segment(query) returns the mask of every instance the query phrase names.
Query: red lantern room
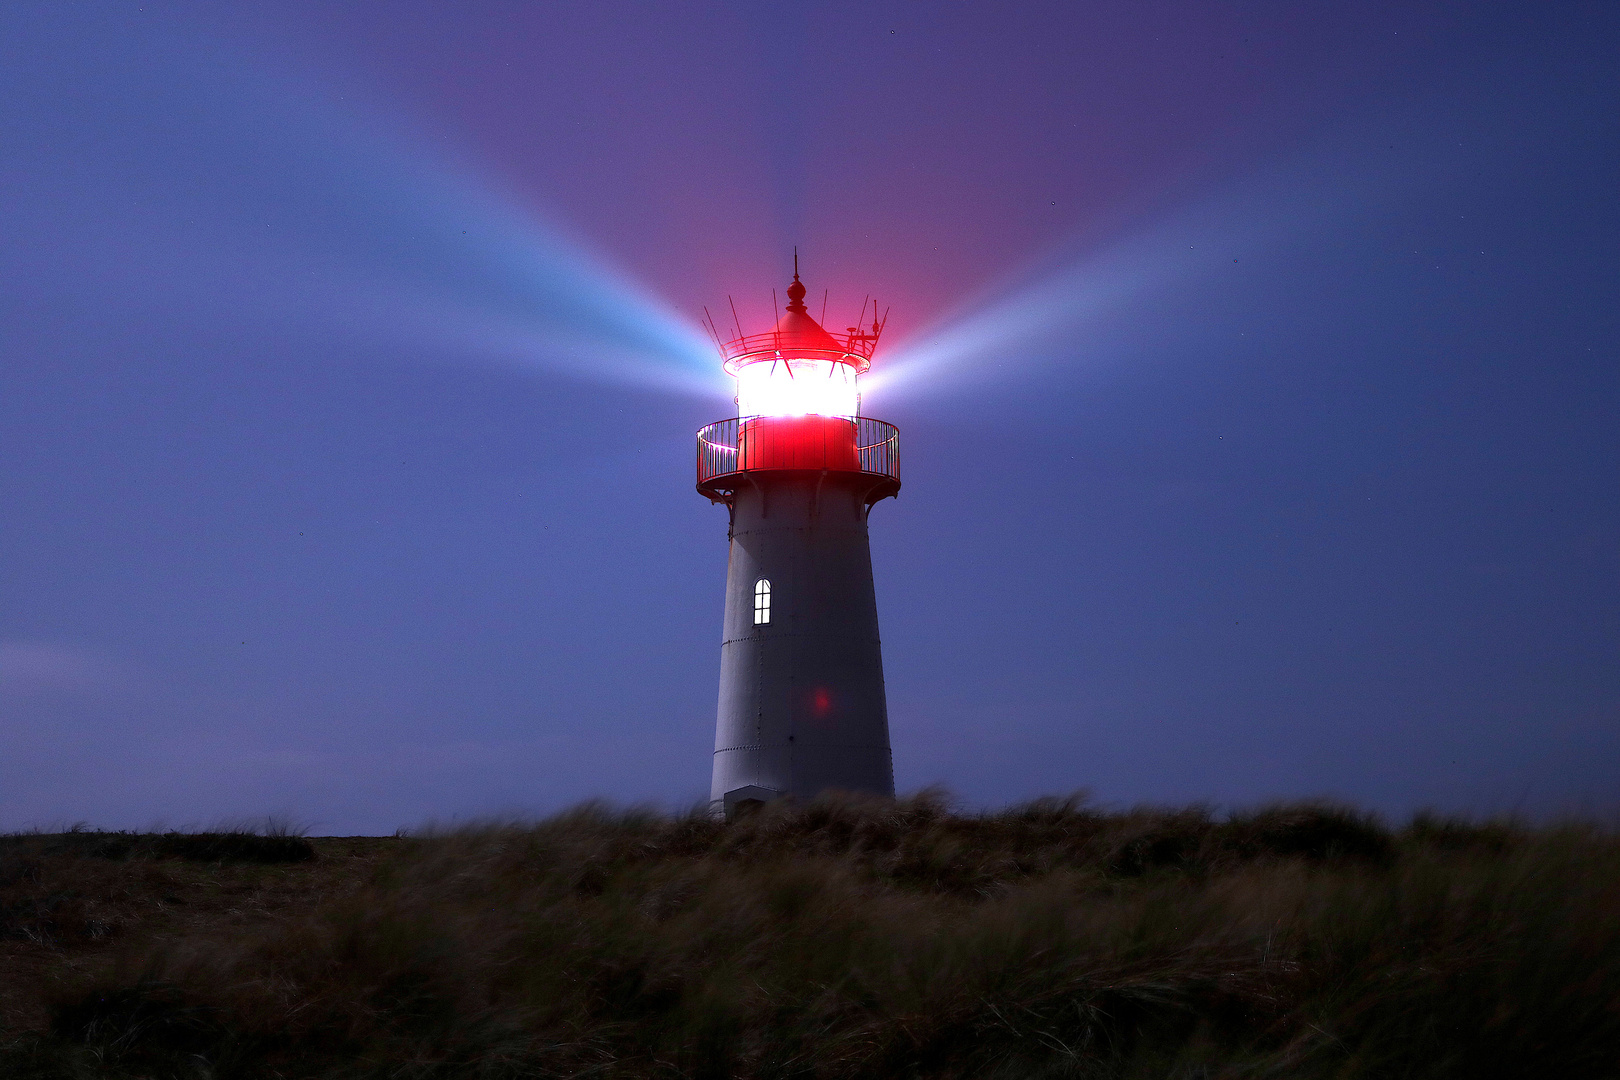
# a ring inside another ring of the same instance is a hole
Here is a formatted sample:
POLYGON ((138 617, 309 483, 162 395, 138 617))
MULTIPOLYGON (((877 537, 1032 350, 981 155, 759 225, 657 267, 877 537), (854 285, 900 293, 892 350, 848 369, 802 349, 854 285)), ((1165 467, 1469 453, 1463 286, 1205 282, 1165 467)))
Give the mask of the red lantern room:
POLYGON ((706 426, 698 435, 698 490, 715 502, 729 502, 731 493, 753 473, 787 470, 869 475, 868 503, 896 494, 899 489, 897 433, 893 425, 861 417, 858 377, 867 371, 884 326, 874 304, 870 325, 849 327, 841 339, 826 331, 808 312, 804 302, 806 289, 796 272, 787 290, 788 304, 774 328, 759 334, 740 334, 728 341, 715 334, 726 372, 736 378, 738 417, 706 426))

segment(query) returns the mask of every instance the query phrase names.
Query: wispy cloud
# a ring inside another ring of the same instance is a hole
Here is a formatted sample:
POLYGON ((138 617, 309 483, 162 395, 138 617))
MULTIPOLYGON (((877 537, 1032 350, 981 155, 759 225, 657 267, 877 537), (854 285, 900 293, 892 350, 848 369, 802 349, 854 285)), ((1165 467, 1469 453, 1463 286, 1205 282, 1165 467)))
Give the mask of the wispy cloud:
POLYGON ((125 673, 123 665, 94 650, 55 642, 11 639, 0 641, 0 701, 43 695, 100 693, 121 680, 125 673))

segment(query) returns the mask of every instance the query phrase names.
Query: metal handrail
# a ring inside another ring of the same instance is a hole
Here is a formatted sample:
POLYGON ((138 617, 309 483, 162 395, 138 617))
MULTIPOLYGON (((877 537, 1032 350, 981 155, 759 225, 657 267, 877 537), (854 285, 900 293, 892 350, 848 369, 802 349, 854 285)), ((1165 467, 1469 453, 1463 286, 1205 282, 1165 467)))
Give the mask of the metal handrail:
MULTIPOLYGON (((739 461, 743 432, 751 422, 774 419, 758 417, 734 417, 708 424, 697 432, 697 481, 700 492, 723 491, 734 488, 750 472, 770 471, 783 466, 769 465, 759 466, 739 461)), ((897 489, 900 478, 900 462, 898 444, 898 429, 886 422, 865 417, 841 417, 854 426, 852 447, 846 442, 844 453, 854 452, 851 459, 856 468, 830 467, 831 471, 857 473, 892 480, 897 489)))
MULTIPOLYGON (((727 358, 733 358, 748 353, 776 349, 792 349, 799 336, 774 329, 766 332, 738 336, 724 342, 723 351, 727 358)), ((876 348, 877 336, 857 332, 843 335, 829 334, 848 355, 870 360, 876 348)))
POLYGON ((757 363, 787 360, 820 360, 848 366, 856 375, 865 374, 870 368, 870 359, 850 351, 830 349, 820 349, 784 346, 780 347, 764 347, 726 357, 721 367, 728 375, 736 376, 742 368, 757 363))

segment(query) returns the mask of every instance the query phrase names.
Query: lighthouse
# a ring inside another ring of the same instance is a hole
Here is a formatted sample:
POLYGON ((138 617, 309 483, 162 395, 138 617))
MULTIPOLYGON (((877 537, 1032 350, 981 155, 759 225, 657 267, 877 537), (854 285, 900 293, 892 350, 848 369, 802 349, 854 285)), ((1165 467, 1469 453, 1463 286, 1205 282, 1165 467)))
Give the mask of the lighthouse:
POLYGON ((869 324, 864 304, 858 324, 840 336, 827 332, 807 311, 796 264, 785 310, 771 330, 716 339, 726 372, 736 380, 737 416, 702 427, 697 437, 697 490, 729 512, 729 552, 710 807, 729 816, 740 808, 784 796, 808 798, 828 789, 892 796, 894 785, 868 521, 872 506, 900 491, 897 431, 893 425, 860 415, 859 377, 868 370, 884 325, 874 304, 869 324))

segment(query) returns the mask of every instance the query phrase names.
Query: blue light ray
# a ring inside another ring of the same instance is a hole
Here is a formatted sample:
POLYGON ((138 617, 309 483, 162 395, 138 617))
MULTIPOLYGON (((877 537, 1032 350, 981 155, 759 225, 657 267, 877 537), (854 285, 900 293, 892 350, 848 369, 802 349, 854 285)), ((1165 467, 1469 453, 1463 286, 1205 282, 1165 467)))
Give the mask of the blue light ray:
POLYGON ((0 116, 12 159, 0 179, 20 239, 0 263, 92 321, 129 316, 247 331, 318 332, 345 343, 397 346, 401 355, 447 362, 490 362, 704 394, 721 391, 710 347, 697 328, 517 195, 444 154, 376 108, 365 108, 251 62, 220 42, 102 12, 12 10, 0 23, 12 46, 0 80, 0 116))
MULTIPOLYGON (((1363 129, 1341 130, 1243 178, 1222 183, 1200 197, 1142 219, 1109 242, 1098 242, 1048 261, 1044 273, 1030 272, 1004 280, 901 343, 882 368, 866 378, 868 392, 911 394, 979 389, 1011 376, 1018 381, 1102 370, 1114 363, 1122 313, 1152 296, 1163 301, 1154 318, 1167 323, 1183 315, 1187 296, 1208 294, 1218 271, 1288 244, 1322 241, 1412 189, 1428 173, 1446 169, 1451 162, 1376 167, 1353 155, 1369 142, 1363 129), (1168 298, 1171 288, 1183 289, 1184 297, 1168 298)), ((1435 124, 1438 118, 1413 115, 1381 125, 1408 128, 1435 124)))

